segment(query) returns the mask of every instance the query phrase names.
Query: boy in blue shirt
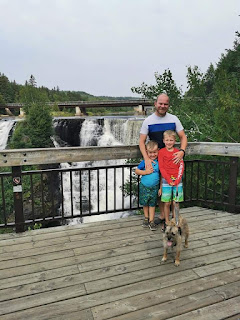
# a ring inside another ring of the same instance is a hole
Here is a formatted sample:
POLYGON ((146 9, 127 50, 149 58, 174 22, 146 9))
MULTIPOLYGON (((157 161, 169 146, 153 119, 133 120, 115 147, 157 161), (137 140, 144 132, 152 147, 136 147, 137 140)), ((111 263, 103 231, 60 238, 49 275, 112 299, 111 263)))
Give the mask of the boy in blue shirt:
POLYGON ((155 223, 154 224, 155 208, 157 203, 158 195, 162 194, 159 187, 160 183, 160 176, 158 162, 158 142, 151 140, 146 144, 146 151, 149 158, 154 161, 152 163, 152 168, 150 167, 146 169, 144 160, 142 160, 135 171, 136 175, 141 175, 141 181, 139 187, 139 201, 142 206, 143 204, 144 218, 142 225, 144 227, 149 227, 153 231, 157 230, 155 223))

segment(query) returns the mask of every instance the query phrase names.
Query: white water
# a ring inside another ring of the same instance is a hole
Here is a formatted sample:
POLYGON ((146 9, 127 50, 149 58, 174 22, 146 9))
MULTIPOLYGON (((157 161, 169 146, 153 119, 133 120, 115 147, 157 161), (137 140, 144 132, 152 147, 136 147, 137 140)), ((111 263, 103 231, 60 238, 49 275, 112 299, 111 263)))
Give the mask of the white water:
MULTIPOLYGON (((104 119, 104 127, 98 124, 97 119, 86 118, 82 125, 80 136, 81 146, 91 146, 93 142, 94 145, 103 146, 126 145, 138 143, 140 127, 142 123, 141 119, 127 118, 108 118, 104 119)), ((71 215, 71 203, 70 174, 68 172, 63 174, 64 213, 66 217, 71 215)), ((0 150, 6 149, 9 134, 14 125, 16 120, 9 119, 7 120, 0 120, 0 150)), ((91 167, 122 164, 126 160, 110 160, 106 161, 84 162, 70 164, 65 162, 61 164, 61 168, 82 167, 91 167)), ((84 217, 84 220, 76 219, 71 220, 70 224, 100 220, 116 219, 128 215, 128 212, 120 212, 116 213, 111 213, 88 217, 84 217)), ((73 172, 73 214, 79 214, 80 201, 79 198, 79 172, 73 172)), ((105 170, 99 170, 100 199, 99 210, 106 211, 106 181, 105 170)), ((114 173, 113 169, 108 169, 108 201, 107 206, 108 210, 114 209, 114 173)), ((97 193, 96 172, 91 172, 91 212, 97 212, 97 193)), ((116 174, 116 186, 117 190, 116 197, 116 209, 122 208, 122 192, 120 188, 122 184, 122 169, 117 169, 116 174)), ((82 196, 85 200, 89 198, 88 189, 88 181, 89 177, 87 172, 83 172, 82 177, 83 186, 82 189, 82 196)), ((124 208, 130 208, 129 198, 124 198, 124 208)), ((124 173, 125 183, 128 177, 129 171, 125 168, 124 173)), ((55 147, 59 147, 56 141, 54 141, 55 147)))
POLYGON ((10 120, 10 119, 8 120, 0 120, 0 150, 4 150, 6 148, 9 135, 10 132, 12 128, 15 123, 15 120, 10 120))
MULTIPOLYGON (((107 146, 135 144, 138 143, 140 127, 141 127, 142 121, 134 121, 134 119, 116 119, 114 118, 104 119, 104 127, 98 124, 97 119, 87 119, 82 124, 80 135, 81 146, 90 146, 93 144, 99 146, 107 146)), ((108 169, 108 201, 106 207, 106 179, 105 170, 99 170, 99 211, 104 211, 114 209, 114 169, 108 169)), ((64 214, 67 216, 71 216, 71 204, 70 173, 63 173, 64 214)), ((61 165, 62 168, 78 167, 91 167, 123 164, 126 160, 109 160, 107 161, 101 161, 72 163, 72 165, 66 163, 61 165)), ((81 219, 76 218, 70 221, 70 224, 75 224, 81 222, 88 222, 90 221, 116 219, 128 215, 127 211, 126 212, 113 213, 103 214, 95 216, 85 217, 81 219)), ((73 214, 79 214, 79 174, 74 172, 73 175, 73 214)), ((97 212, 98 208, 97 207, 97 172, 91 172, 91 212, 97 212)), ((122 205, 122 192, 120 187, 122 184, 122 169, 117 169, 116 176, 117 176, 116 183, 116 209, 121 209, 122 205)), ((82 175, 82 181, 83 185, 82 190, 82 199, 89 199, 89 186, 88 188, 89 179, 88 172, 84 171, 82 175)), ((124 208, 130 208, 130 201, 129 197, 124 197, 124 208)), ((129 169, 124 169, 124 181, 126 182, 129 176, 129 169)))

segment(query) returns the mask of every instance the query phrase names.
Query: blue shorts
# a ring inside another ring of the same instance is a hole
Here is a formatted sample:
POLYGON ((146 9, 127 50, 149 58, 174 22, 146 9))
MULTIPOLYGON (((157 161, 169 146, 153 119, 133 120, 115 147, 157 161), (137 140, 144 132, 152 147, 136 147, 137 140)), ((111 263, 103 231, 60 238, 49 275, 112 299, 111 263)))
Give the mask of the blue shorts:
POLYGON ((159 189, 159 185, 156 185, 152 187, 148 187, 144 186, 140 181, 139 190, 139 201, 140 205, 154 207, 157 205, 158 193, 159 189))
POLYGON ((164 202, 170 202, 172 201, 183 202, 183 188, 182 179, 181 181, 178 185, 178 197, 176 197, 176 194, 177 186, 173 186, 169 185, 167 181, 162 177, 162 190, 161 201, 164 202))

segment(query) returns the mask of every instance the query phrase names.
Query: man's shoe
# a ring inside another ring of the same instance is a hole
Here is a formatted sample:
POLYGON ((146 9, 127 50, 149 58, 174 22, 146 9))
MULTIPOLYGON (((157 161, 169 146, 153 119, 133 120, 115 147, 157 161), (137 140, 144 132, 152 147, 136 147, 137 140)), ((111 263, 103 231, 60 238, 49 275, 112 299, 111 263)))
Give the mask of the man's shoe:
POLYGON ((145 218, 142 223, 142 227, 146 228, 147 227, 149 226, 149 222, 147 218, 145 218))
POLYGON ((157 229, 157 228, 156 224, 152 221, 149 223, 149 227, 151 231, 156 231, 157 229))

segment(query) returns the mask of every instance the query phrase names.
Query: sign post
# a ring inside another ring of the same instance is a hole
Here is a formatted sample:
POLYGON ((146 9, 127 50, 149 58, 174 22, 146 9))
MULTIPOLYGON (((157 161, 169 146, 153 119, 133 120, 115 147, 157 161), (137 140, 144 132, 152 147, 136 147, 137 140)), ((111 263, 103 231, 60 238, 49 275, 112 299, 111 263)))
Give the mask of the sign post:
POLYGON ((22 188, 22 177, 21 166, 15 166, 13 167, 12 168, 12 177, 13 187, 14 203, 15 219, 16 231, 17 233, 22 232, 24 232, 24 225, 25 219, 24 221, 23 207, 22 188))

